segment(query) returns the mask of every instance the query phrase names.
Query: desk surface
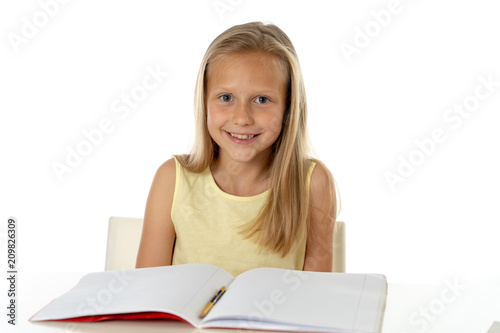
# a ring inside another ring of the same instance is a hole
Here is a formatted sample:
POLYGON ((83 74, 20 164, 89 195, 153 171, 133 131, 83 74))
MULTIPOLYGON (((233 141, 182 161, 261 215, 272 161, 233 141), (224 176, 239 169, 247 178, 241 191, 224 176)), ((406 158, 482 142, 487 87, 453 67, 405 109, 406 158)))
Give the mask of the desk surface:
MULTIPOLYGON (((456 333, 487 332, 493 322, 500 320, 500 287, 468 286, 462 286, 456 281, 450 280, 438 285, 415 285, 389 284, 387 303, 382 333, 444 333, 451 332, 456 333)), ((226 329, 214 329, 198 330, 183 322, 172 320, 110 321, 95 323, 49 322, 37 323, 28 322, 29 318, 52 300, 72 288, 85 273, 75 273, 65 272, 61 273, 21 272, 18 286, 19 296, 17 300, 18 310, 16 321, 16 326, 8 325, 5 314, 0 326, 5 327, 7 332, 39 332, 68 333, 87 332, 118 332, 122 333, 135 332, 147 333, 152 332, 169 332, 178 333, 199 332, 228 333, 234 331, 226 329)))

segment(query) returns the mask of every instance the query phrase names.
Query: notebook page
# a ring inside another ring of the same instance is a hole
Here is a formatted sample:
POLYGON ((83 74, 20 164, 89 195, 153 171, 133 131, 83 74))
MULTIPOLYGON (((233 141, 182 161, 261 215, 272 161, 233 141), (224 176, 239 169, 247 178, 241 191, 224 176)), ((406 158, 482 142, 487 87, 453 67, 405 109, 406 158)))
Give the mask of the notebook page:
POLYGON ((212 277, 223 270, 215 266, 198 264, 169 266, 117 271, 110 271, 86 274, 75 287, 52 302, 33 317, 32 321, 61 319, 104 314, 114 314, 156 311, 172 313, 189 321, 194 321, 193 325, 198 324, 200 320, 195 315, 191 320, 182 315, 183 311, 212 277))
POLYGON ((195 326, 199 326, 202 320, 199 316, 201 312, 206 306, 213 298, 214 296, 221 288, 223 286, 227 288, 233 281, 235 278, 222 268, 218 268, 215 272, 211 278, 206 281, 205 285, 200 288, 199 292, 195 294, 192 300, 183 308, 181 312, 187 317, 191 319, 192 324, 195 326))
MULTIPOLYGON (((228 289, 227 295, 223 297, 205 320, 204 327, 227 327, 223 320, 240 320, 238 327, 266 329, 266 323, 271 327, 276 328, 275 324, 287 324, 287 328, 294 327, 298 330, 307 330, 307 328, 334 328, 339 331, 349 331, 354 329, 359 306, 363 293, 366 276, 362 274, 354 274, 306 272, 269 268, 260 268, 239 275, 228 289)), ((380 303, 377 299, 376 303, 366 305, 369 309, 378 307, 380 303)))
POLYGON ((383 316, 385 309, 385 303, 386 297, 381 297, 381 295, 387 295, 387 285, 386 278, 381 275, 367 275, 365 281, 363 293, 358 308, 358 314, 356 318, 355 329, 364 332, 379 332, 381 329, 383 316), (378 301, 379 305, 375 306, 378 301))

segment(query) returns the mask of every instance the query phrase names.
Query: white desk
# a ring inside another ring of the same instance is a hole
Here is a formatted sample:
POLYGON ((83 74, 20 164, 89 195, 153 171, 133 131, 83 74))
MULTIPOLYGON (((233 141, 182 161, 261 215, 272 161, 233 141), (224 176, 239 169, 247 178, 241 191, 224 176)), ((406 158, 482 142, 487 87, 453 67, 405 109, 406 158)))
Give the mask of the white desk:
MULTIPOLYGON (((450 281, 450 285, 407 285, 389 284, 387 305, 382 333, 459 333, 486 332, 494 321, 500 321, 500 287, 492 287, 470 286, 463 290, 451 287, 455 281, 450 281)), ((220 329, 197 330, 185 323, 172 320, 112 321, 93 323, 52 322, 38 323, 27 322, 31 316, 55 298, 72 288, 85 273, 60 273, 26 272, 20 271, 18 286, 19 296, 17 300, 18 310, 16 327, 7 324, 6 310, 3 310, 1 327, 0 332, 23 332, 80 333, 113 332, 128 333, 170 332, 177 333, 200 332, 227 333, 234 330, 220 329)))

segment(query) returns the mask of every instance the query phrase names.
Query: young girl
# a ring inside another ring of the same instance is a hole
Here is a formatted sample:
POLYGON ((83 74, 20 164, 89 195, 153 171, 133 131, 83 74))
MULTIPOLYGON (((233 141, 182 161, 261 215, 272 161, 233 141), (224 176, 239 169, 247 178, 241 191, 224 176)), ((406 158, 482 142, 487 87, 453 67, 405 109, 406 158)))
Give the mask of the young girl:
POLYGON ((332 271, 332 243, 337 204, 333 179, 326 167, 320 161, 308 157, 306 124, 307 112, 306 97, 302 75, 295 49, 286 34, 275 25, 259 23, 249 23, 230 28, 215 39, 209 47, 203 59, 198 76, 195 93, 196 141, 192 154, 175 156, 160 166, 154 178, 146 206, 142 236, 137 259, 137 267, 145 267, 191 263, 206 263, 222 267, 235 276, 245 271, 259 267, 275 267, 299 270, 332 271))

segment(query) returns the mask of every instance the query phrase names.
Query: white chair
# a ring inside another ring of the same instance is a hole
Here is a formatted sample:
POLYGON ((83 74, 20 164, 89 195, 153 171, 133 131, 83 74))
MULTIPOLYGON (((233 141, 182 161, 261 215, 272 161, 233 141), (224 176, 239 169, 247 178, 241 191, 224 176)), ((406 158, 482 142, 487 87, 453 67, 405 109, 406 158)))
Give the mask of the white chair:
MULTIPOLYGON (((106 256, 105 270, 116 270, 131 269, 135 268, 137 254, 139 246, 142 231, 143 219, 139 218, 115 217, 109 217, 108 236, 106 256)), ((345 223, 337 221, 335 225, 334 236, 334 245, 333 272, 345 272, 345 223)))

